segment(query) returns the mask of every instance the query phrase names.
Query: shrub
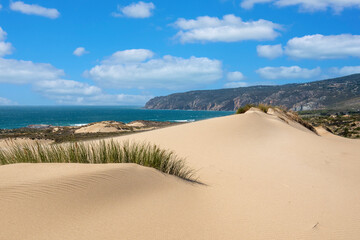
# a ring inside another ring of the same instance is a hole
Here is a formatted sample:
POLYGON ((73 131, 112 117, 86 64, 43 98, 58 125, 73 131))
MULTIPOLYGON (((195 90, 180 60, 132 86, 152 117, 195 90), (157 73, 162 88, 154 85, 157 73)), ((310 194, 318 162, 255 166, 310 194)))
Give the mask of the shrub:
POLYGON ((267 113, 269 108, 271 107, 270 105, 262 104, 254 105, 256 104, 246 104, 246 105, 240 108, 236 111, 236 114, 242 114, 248 111, 249 109, 253 107, 258 108, 265 113, 267 113))
POLYGON ((189 181, 196 181, 194 171, 187 167, 184 160, 176 156, 174 152, 161 149, 157 146, 146 143, 139 144, 126 142, 122 144, 118 142, 110 141, 108 142, 102 141, 98 143, 77 143, 45 145, 37 143, 33 145, 28 144, 16 146, 10 146, 5 150, 0 150, 0 165, 20 163, 73 163, 96 164, 119 163, 133 163, 148 167, 154 168, 164 173, 176 176, 189 181))
POLYGON ((239 108, 236 112, 236 114, 242 114, 248 111, 250 108, 256 106, 251 104, 247 104, 244 106, 239 108))

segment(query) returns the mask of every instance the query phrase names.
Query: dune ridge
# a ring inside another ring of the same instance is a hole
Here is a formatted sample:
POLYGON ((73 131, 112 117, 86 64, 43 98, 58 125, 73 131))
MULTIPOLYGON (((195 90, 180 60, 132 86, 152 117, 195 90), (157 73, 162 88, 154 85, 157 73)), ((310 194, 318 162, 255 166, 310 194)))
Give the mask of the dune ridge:
POLYGON ((323 134, 318 135, 295 122, 281 120, 277 114, 267 114, 253 109, 243 114, 217 118, 115 138, 116 141, 150 142, 174 151, 181 157, 185 157, 189 166, 198 170, 198 176, 205 185, 196 185, 161 173, 153 169, 128 164, 112 165, 46 164, 21 164, 0 167, 0 219, 2 223, 0 239, 274 239, 358 239, 360 235, 360 190, 360 141, 323 134))

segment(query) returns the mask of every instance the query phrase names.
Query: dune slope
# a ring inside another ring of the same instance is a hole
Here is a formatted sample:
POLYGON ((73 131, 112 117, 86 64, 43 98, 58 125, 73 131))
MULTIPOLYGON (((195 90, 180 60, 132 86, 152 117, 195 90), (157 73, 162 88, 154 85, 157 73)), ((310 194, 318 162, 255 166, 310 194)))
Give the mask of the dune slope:
POLYGON ((253 110, 243 114, 213 119, 116 138, 116 140, 147 141, 175 151, 179 156, 186 157, 189 166, 198 170, 198 174, 206 186, 193 184, 162 174, 155 170, 134 165, 91 165, 43 164, 35 165, 23 164, 0 167, 0 216, 1 224, 0 239, 360 239, 360 162, 360 141, 325 135, 319 136, 294 122, 285 122, 276 116, 253 110))

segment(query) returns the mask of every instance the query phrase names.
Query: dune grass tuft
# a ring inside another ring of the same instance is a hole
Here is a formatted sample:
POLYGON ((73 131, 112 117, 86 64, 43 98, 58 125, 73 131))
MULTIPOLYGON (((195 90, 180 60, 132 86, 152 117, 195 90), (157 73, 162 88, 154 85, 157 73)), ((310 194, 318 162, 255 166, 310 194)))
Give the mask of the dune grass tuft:
POLYGON ((236 112, 236 114, 242 114, 246 112, 251 108, 253 108, 251 107, 257 108, 264 112, 265 113, 267 113, 268 109, 272 106, 268 105, 262 104, 254 105, 256 104, 247 104, 244 106, 239 108, 236 112))
POLYGON ((184 160, 178 157, 171 151, 160 149, 158 146, 146 143, 134 143, 126 142, 122 143, 111 141, 102 141, 97 143, 74 143, 64 144, 42 145, 38 143, 34 144, 28 144, 17 146, 10 146, 5 150, 0 150, 0 165, 20 163, 73 163, 96 164, 121 163, 133 163, 148 167, 154 168, 164 173, 176 176, 186 180, 196 182, 194 171, 187 167, 184 160))

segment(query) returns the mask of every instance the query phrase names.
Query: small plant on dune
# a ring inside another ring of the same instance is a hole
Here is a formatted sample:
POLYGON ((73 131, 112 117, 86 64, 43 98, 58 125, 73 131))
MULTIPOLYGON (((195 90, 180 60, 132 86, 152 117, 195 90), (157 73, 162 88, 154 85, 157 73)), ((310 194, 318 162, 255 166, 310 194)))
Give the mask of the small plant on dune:
POLYGON ((77 143, 45 145, 37 143, 33 145, 28 144, 16 146, 10 146, 4 150, 0 150, 0 165, 20 163, 73 163, 96 164, 121 163, 133 163, 148 167, 154 168, 164 173, 176 176, 189 181, 196 182, 194 171, 187 167, 184 160, 176 156, 174 152, 161 149, 158 146, 145 143, 140 144, 127 142, 123 143, 112 141, 102 141, 98 143, 77 143))
POLYGON ((269 108, 272 106, 269 105, 261 104, 260 103, 257 107, 262 111, 265 113, 267 113, 269 108))
POLYGON ((257 104, 259 105, 251 104, 246 104, 246 105, 240 108, 236 111, 236 114, 242 114, 246 112, 251 108, 253 108, 251 107, 257 108, 264 112, 265 113, 267 113, 269 108, 272 107, 272 106, 264 104, 257 104))
POLYGON ((236 114, 242 114, 248 111, 250 108, 256 106, 251 104, 246 104, 246 105, 237 109, 236 114))

